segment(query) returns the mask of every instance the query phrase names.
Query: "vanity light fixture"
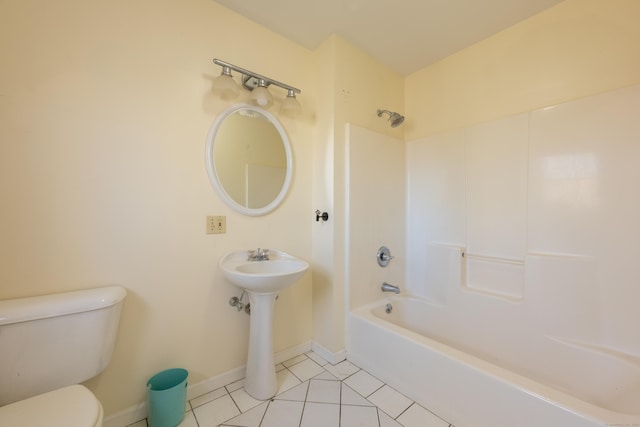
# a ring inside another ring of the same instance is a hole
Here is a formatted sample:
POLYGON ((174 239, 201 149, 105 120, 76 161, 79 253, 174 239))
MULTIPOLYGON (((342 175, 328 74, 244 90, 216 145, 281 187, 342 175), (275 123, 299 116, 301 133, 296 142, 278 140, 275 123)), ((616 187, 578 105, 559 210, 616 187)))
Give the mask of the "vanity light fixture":
POLYGON ((281 110, 282 113, 296 113, 302 109, 295 95, 301 93, 301 90, 289 85, 218 59, 213 59, 213 63, 222 67, 222 74, 214 80, 213 92, 218 94, 224 99, 231 99, 239 94, 239 87, 233 79, 231 74, 231 70, 241 74, 242 87, 251 91, 250 102, 260 107, 267 109, 273 104, 273 97, 268 88, 273 85, 281 88, 287 90, 287 97, 282 101, 281 110))
POLYGON ((222 98, 226 100, 232 99, 238 96, 240 89, 236 82, 233 80, 233 76, 231 74, 231 68, 223 65, 221 75, 217 77, 214 81, 213 86, 213 92, 217 94, 222 98))

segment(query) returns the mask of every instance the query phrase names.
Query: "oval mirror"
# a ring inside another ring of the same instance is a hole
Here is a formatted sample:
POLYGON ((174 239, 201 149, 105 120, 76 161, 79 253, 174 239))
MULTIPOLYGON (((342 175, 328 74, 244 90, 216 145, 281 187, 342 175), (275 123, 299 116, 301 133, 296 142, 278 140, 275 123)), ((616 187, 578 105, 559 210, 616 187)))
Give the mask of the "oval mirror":
POLYGON ((218 193, 229 206, 245 215, 256 216, 263 215, 272 211, 282 202, 290 186, 292 175, 292 156, 290 144, 284 129, 275 116, 260 108, 246 104, 239 104, 229 108, 219 115, 211 126, 207 136, 206 147, 206 163, 209 179, 218 193))

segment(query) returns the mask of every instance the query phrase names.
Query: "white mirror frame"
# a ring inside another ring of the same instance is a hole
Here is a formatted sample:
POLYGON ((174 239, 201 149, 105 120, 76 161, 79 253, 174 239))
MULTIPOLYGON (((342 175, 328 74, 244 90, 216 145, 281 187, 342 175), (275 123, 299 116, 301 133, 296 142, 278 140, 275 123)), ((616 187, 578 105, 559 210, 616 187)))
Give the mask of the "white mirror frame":
POLYGON ((232 208, 238 212, 250 216, 260 216, 271 212, 279 206, 286 196, 291 184, 293 173, 293 163, 291 146, 287 135, 283 127, 279 121, 274 115, 263 109, 249 104, 236 104, 223 111, 213 122, 208 132, 206 141, 205 160, 208 176, 212 185, 223 200, 232 208), (259 208, 248 208, 236 202, 225 190, 220 181, 215 166, 214 155, 214 150, 215 138, 220 127, 226 118, 241 110, 249 110, 260 114, 267 118, 276 128, 280 136, 285 149, 286 159, 286 172, 284 182, 280 191, 274 200, 266 206, 259 208))

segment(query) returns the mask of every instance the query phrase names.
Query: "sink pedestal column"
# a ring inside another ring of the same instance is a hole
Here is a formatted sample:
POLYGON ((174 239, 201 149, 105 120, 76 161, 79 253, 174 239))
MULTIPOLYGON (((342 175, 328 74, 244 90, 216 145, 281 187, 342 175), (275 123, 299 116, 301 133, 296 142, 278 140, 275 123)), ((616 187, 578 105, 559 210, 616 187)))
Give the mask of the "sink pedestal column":
POLYGON ((250 319, 250 331, 248 355, 244 388, 246 392, 254 398, 260 400, 266 400, 272 398, 277 392, 277 385, 273 349, 273 341, 272 324, 274 305, 277 293, 259 294, 249 292, 251 312, 250 319))

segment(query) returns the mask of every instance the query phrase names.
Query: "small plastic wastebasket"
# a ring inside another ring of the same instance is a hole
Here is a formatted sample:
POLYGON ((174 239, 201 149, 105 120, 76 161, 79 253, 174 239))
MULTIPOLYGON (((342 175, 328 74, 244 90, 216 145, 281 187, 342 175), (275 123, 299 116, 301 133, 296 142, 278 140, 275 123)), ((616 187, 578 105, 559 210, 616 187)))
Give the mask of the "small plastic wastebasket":
POLYGON ((180 368, 173 368, 158 373, 149 379, 147 383, 147 399, 148 419, 150 427, 175 427, 183 420, 185 413, 187 380, 188 376, 188 371, 180 368))

